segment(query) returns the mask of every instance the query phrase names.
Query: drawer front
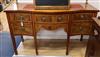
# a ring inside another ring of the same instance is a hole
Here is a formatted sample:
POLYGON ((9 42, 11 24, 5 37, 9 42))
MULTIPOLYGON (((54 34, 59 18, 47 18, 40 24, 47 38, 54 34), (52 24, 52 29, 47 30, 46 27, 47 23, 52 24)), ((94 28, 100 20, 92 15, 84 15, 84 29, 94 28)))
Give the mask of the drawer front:
POLYGON ((68 29, 68 25, 66 24, 36 24, 35 29, 36 27, 36 31, 38 31, 42 28, 46 29, 47 30, 55 30, 60 28, 64 28, 64 29, 67 33, 68 29))
POLYGON ((66 14, 55 14, 57 15, 53 14, 49 15, 48 13, 48 15, 44 14, 35 14, 35 19, 36 17, 35 22, 38 23, 68 23, 68 15, 66 14))
POLYGON ((84 21, 88 20, 92 20, 91 17, 92 19, 93 15, 92 13, 79 13, 77 14, 72 14, 72 21, 73 21, 77 20, 75 21, 80 20, 86 20, 84 21))
POLYGON ((55 29, 64 28, 64 31, 67 32, 68 32, 68 24, 56 24, 55 27, 55 29))
POLYGON ((24 21, 25 22, 32 21, 31 18, 31 14, 27 13, 15 13, 15 16, 14 21, 24 21))
POLYGON ((59 15, 55 15, 53 16, 53 20, 54 20, 56 24, 56 22, 59 23, 68 23, 68 15, 66 14, 61 14, 59 15))
POLYGON ((19 34, 26 35, 33 35, 32 23, 25 23, 24 21, 23 25, 19 22, 12 24, 13 28, 12 26, 14 32, 12 32, 16 35, 21 35, 19 34))
POLYGON ((38 23, 47 23, 52 22, 52 18, 51 15, 41 14, 35 14, 35 22, 38 23))
POLYGON ((71 34, 74 35, 83 34, 87 35, 92 33, 92 25, 89 23, 73 23, 71 27, 71 34))

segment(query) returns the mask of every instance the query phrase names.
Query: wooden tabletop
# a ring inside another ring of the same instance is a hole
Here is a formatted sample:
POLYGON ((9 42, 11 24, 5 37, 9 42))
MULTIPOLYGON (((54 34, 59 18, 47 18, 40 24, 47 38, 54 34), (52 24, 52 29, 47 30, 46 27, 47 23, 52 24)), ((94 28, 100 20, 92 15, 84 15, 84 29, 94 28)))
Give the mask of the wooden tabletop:
POLYGON ((93 11, 94 13, 94 11, 98 12, 100 10, 98 10, 92 6, 88 4, 83 3, 71 4, 70 3, 70 7, 68 9, 58 10, 57 9, 53 10, 48 10, 50 9, 46 10, 48 9, 44 10, 37 10, 35 5, 34 4, 22 3, 12 3, 6 10, 5 8, 5 12, 14 11, 26 11, 30 12, 28 11, 35 12, 47 12, 51 13, 58 12, 73 12, 78 11, 76 12, 80 11, 78 12, 83 11, 93 11))

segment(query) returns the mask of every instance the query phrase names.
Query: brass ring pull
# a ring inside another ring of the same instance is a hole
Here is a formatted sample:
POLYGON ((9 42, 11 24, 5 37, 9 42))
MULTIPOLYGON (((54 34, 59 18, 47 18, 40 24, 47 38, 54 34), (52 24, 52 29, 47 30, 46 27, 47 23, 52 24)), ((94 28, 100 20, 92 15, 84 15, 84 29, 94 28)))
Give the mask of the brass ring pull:
POLYGON ((20 16, 20 21, 24 21, 24 17, 22 16, 20 16))
POLYGON ((80 29, 81 32, 83 30, 81 26, 80 29))
POLYGON ((58 17, 57 20, 59 22, 63 20, 63 18, 62 17, 58 17))
POLYGON ((23 21, 24 21, 24 17, 22 16, 20 16, 20 26, 23 27, 24 26, 23 21))
POLYGON ((20 23, 21 27, 25 26, 24 25, 22 20, 20 23))
POLYGON ((45 22, 46 21, 46 17, 42 17, 41 20, 41 21, 45 22))
POLYGON ((84 15, 79 16, 82 18, 84 18, 84 15))

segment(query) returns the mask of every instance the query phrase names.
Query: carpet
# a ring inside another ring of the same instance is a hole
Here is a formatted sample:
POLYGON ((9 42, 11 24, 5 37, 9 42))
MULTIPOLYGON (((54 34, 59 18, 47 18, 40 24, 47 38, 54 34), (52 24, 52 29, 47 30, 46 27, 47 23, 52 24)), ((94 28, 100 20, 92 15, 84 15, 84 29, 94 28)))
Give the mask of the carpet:
MULTIPOLYGON (((3 32, 1 33, 0 34, 0 57, 12 57, 14 53, 12 42, 10 35, 11 34, 7 32, 3 32)), ((16 36, 16 43, 18 48, 18 44, 19 45, 21 41, 21 37, 20 36, 16 36)))

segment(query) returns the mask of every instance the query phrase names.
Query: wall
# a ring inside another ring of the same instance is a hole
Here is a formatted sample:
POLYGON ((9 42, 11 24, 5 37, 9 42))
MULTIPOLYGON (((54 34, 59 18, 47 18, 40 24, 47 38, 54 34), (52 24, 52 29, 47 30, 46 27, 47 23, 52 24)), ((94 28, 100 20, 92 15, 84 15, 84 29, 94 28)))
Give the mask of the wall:
MULTIPOLYGON (((86 1, 84 0, 70 0, 72 4, 73 3, 84 3, 86 1)), ((18 2, 23 3, 23 2, 26 3, 33 3, 33 0, 18 0, 18 2)))
MULTIPOLYGON (((100 0, 88 0, 89 4, 90 4, 96 8, 100 10, 100 0)), ((98 16, 100 16, 100 12, 99 11, 98 16)))
POLYGON ((70 0, 71 3, 85 3, 87 1, 85 0, 70 0))
POLYGON ((33 0, 17 0, 18 2, 23 3, 33 3, 33 0))

